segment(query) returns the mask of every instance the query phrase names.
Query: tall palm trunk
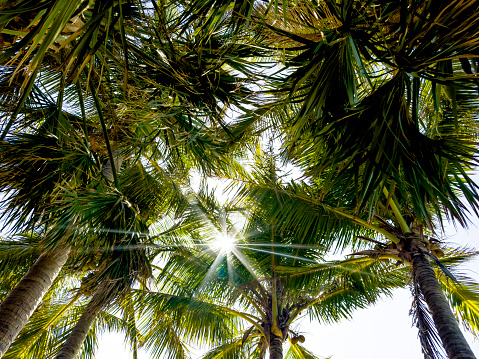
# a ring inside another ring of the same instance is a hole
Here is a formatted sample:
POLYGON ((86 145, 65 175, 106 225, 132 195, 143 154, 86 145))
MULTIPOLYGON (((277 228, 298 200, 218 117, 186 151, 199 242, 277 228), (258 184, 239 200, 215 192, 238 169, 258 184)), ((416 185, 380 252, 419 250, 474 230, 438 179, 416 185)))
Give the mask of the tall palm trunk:
MULTIPOLYGON (((124 157, 118 149, 116 149, 112 151, 113 161, 114 167, 117 173, 118 173, 122 163, 123 163, 124 157)), ((114 178, 113 167, 112 163, 109 159, 104 167, 102 171, 102 173, 110 182, 114 182, 114 178)))
POLYGON ((269 349, 270 351, 270 359, 283 359, 283 343, 282 338, 272 335, 271 337, 271 341, 269 349))
POLYGON ((94 321, 103 308, 109 303, 113 293, 109 291, 107 282, 105 280, 98 288, 70 334, 57 355, 54 359, 74 359, 78 354, 86 338, 88 333, 92 326, 94 321))
POLYGON ((41 255, 23 278, 0 305, 0 357, 2 357, 23 327, 25 326, 33 312, 36 308, 43 296, 50 287, 68 258, 71 249, 68 247, 60 247, 50 251, 46 251, 41 255))
POLYGON ((470 348, 462 333, 440 286, 433 270, 429 262, 426 258, 423 252, 419 251, 413 255, 413 267, 414 275, 431 313, 433 319, 449 359, 475 359, 475 355, 470 348))

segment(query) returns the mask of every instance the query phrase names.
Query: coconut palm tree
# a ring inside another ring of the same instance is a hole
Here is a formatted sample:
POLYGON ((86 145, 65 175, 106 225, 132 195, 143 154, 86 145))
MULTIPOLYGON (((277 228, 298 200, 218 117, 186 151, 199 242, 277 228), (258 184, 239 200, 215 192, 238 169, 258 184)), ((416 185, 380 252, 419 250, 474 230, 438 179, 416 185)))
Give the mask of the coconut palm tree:
MULTIPOLYGON (((47 130, 49 117, 56 117, 55 113, 44 109, 42 114, 46 120, 40 129, 31 133, 20 133, 8 142, 3 142, 0 147, 3 176, 0 184, 4 198, 2 218, 5 224, 12 230, 30 230, 40 228, 44 222, 53 219, 48 211, 56 197, 62 194, 62 185, 67 184, 72 188, 88 183, 91 173, 95 166, 93 161, 83 143, 65 143, 64 139, 68 134, 75 135, 68 124, 51 132, 47 130)), ((0 352, 3 354, 27 321, 69 257, 71 246, 63 241, 58 247, 50 247, 44 239, 43 247, 45 251, 32 266, 31 269, 2 303, 0 313, 2 331, 0 352)), ((31 120, 35 116, 25 116, 31 120)))
POLYGON ((0 317, 2 318, 1 341, 1 345, 0 349, 2 354, 6 351, 17 335, 26 323, 39 303, 40 300, 53 283, 59 271, 68 258, 69 251, 59 248, 59 249, 43 253, 31 267, 24 277, 2 302, 0 309, 0 317))
POLYGON ((65 262, 69 254, 64 251, 44 251, 40 235, 22 234, 8 240, 2 238, 1 249, 1 265, 2 271, 5 275, 2 286, 2 302, 0 309, 2 320, 2 353, 6 351, 9 345, 21 329, 37 306, 39 301, 51 286, 57 275, 62 266, 57 262, 65 262))
MULTIPOLYGON (((300 238, 316 232, 318 243, 325 248, 334 248, 343 250, 349 246, 360 246, 359 239, 365 243, 373 243, 375 250, 356 251, 353 255, 368 255, 374 258, 395 258, 399 263, 411 268, 415 291, 415 298, 424 297, 439 335, 449 357, 474 357, 458 326, 457 321, 442 291, 445 289, 444 275, 436 274, 427 257, 449 276, 449 280, 458 281, 435 255, 441 256, 442 251, 438 249, 438 242, 433 233, 427 231, 415 223, 406 199, 402 198, 399 206, 397 197, 393 194, 383 197, 382 205, 375 208, 375 217, 368 221, 368 213, 361 217, 354 214, 354 206, 346 207, 347 202, 354 204, 354 195, 351 191, 345 192, 339 187, 337 193, 323 194, 317 184, 310 185, 292 182, 285 186, 270 180, 263 173, 263 177, 256 176, 257 184, 247 183, 243 193, 248 193, 249 198, 256 198, 257 203, 262 203, 263 208, 269 208, 268 218, 274 218, 279 227, 294 228, 300 238), (349 222, 350 231, 334 232, 334 228, 341 228, 340 222, 349 222), (264 206, 265 199, 277 205, 264 206), (343 207, 336 207, 339 202, 343 207), (436 276, 441 279, 441 285, 436 276), (340 202, 336 196, 340 196, 340 202)), ((433 340, 423 338, 422 343, 426 346, 424 350, 426 355, 432 355, 433 350, 427 347, 433 340)), ((469 291, 470 300, 477 301, 477 291, 465 284, 469 291)), ((458 294, 461 290, 459 285, 455 290, 458 294)))
MULTIPOLYGON (((380 220, 379 225, 390 233, 395 233, 397 240, 386 249, 387 246, 379 245, 376 253, 369 251, 359 252, 355 254, 376 255, 380 257, 384 250, 390 254, 397 254, 400 260, 412 264, 412 274, 415 290, 415 297, 422 295, 429 309, 436 328, 449 358, 470 357, 475 357, 458 326, 457 320, 452 311, 434 271, 428 259, 436 263, 446 274, 450 274, 437 257, 436 254, 441 255, 434 244, 435 239, 425 235, 424 230, 413 221, 409 225, 405 224, 404 217, 399 211, 394 199, 390 197, 389 201, 397 221, 399 228, 380 220)), ((453 275, 448 275, 451 279, 459 284, 453 275)))
MULTIPOLYGON (((49 231, 50 242, 54 243, 70 233, 70 241, 74 248, 87 248, 91 251, 102 253, 94 262, 98 270, 85 278, 83 287, 92 291, 91 299, 56 356, 58 358, 75 358, 80 350, 87 335, 94 322, 103 309, 111 303, 122 300, 130 291, 135 282, 144 283, 151 275, 150 257, 148 253, 148 247, 153 245, 148 234, 148 226, 162 216, 179 211, 182 205, 181 194, 175 186, 161 182, 163 173, 159 177, 160 181, 149 173, 141 164, 127 166, 119 175, 118 182, 122 192, 110 189, 110 187, 79 191, 63 197, 55 211, 62 213, 49 231)), ((87 254, 83 259, 79 259, 79 266, 84 267, 92 258, 87 254)), ((157 173, 155 167, 153 173, 157 173)))
MULTIPOLYGON (((218 320, 223 316, 228 323, 229 319, 217 311, 210 313, 210 318, 215 318, 209 329, 198 319, 198 315, 205 315, 204 308, 191 319, 190 327, 183 329, 187 314, 167 312, 155 312, 156 336, 151 335, 151 311, 156 311, 155 298, 166 298, 168 294, 147 290, 147 282, 141 272, 146 270, 149 277, 151 268, 148 263, 157 256, 168 251, 176 250, 182 241, 182 236, 196 227, 194 221, 179 222, 177 218, 169 224, 164 221, 169 228, 161 229, 161 222, 154 225, 155 229, 146 243, 129 243, 147 234, 145 228, 135 228, 142 223, 133 224, 125 221, 131 211, 136 212, 136 222, 140 212, 134 211, 135 204, 134 196, 130 197, 130 206, 125 209, 124 204, 115 197, 108 203, 108 196, 92 193, 88 199, 84 193, 82 201, 77 200, 79 206, 88 207, 86 213, 91 214, 91 210, 102 208, 103 216, 90 216, 96 219, 90 231, 80 231, 85 236, 96 237, 89 248, 76 255, 76 259, 72 259, 64 271, 84 273, 85 277, 81 281, 81 286, 75 289, 63 282, 64 290, 52 289, 34 314, 30 323, 26 326, 5 356, 6 358, 57 357, 75 357, 80 349, 83 356, 93 356, 93 348, 99 328, 124 331, 135 349, 140 345, 150 348, 156 358, 166 352, 184 356, 188 350, 185 344, 194 333, 211 331, 210 336, 205 336, 202 340, 210 340, 216 336, 215 331, 229 332, 229 326, 225 324, 219 325, 218 320), (139 289, 132 289, 132 282, 136 277, 141 284, 139 289), (182 317, 177 323, 170 322, 173 314, 182 317), (105 242, 117 239, 118 244, 108 247, 105 242), (112 231, 106 228, 113 225, 112 221, 117 222, 112 231), (94 201, 101 201, 104 205, 99 207, 94 201), (117 316, 117 312, 123 312, 123 319, 117 316), (102 221, 101 231, 93 229, 99 226, 102 221), (85 298, 93 298, 85 305, 85 298)), ((158 208, 153 202, 147 207, 144 202, 145 211, 141 211, 143 220, 148 208, 151 216, 158 208)), ((138 188, 129 188, 137 194, 138 188)), ((158 202, 162 202, 167 198, 163 196, 158 202)), ((153 192, 147 189, 150 196, 153 192)), ((192 315, 191 309, 188 315, 192 315)))
MULTIPOLYGON (((283 107, 271 113, 284 128, 287 155, 308 174, 313 182, 320 183, 325 192, 331 191, 337 200, 337 206, 349 208, 347 215, 353 219, 366 209, 371 217, 363 223, 368 226, 381 206, 392 209, 385 217, 396 222, 400 232, 380 229, 386 236, 414 255, 415 260, 427 267, 431 276, 433 272, 423 254, 431 251, 423 246, 423 228, 433 229, 433 217, 443 218, 445 213, 465 225, 467 221, 467 202, 477 214, 477 186, 467 173, 475 164, 475 125, 470 112, 477 104, 476 81, 469 57, 477 52, 476 34, 479 28, 476 20, 470 19, 459 2, 444 4, 438 8, 429 3, 413 4, 397 3, 393 4, 352 2, 338 4, 326 1, 318 4, 305 3, 295 8, 282 8, 283 22, 275 21, 272 16, 257 17, 269 30, 270 45, 280 48, 282 58, 286 55, 285 75, 277 81, 284 90, 283 107), (401 206, 395 203, 391 196, 401 197, 401 206), (356 196, 346 195, 351 190, 356 196), (393 239, 396 233, 403 237, 393 239), (384 191, 388 200, 384 204, 384 191)), ((447 351, 451 357, 462 354, 453 353, 453 347, 463 347, 465 357, 474 357, 465 341, 459 346, 451 344, 447 351)), ((476 2, 469 2, 467 8, 473 12, 478 11, 476 2)), ((449 321, 453 327, 453 314, 449 313, 449 321)), ((460 331, 456 327, 452 330, 460 337, 460 331)), ((453 336, 442 334, 443 341, 453 336)))
MULTIPOLYGON (((35 310, 28 324, 23 328, 12 347, 2 356, 6 358, 17 357, 27 357, 31 355, 36 358, 46 345, 37 347, 33 354, 30 350, 33 342, 39 337, 48 338, 49 326, 57 321, 64 312, 68 310, 75 301, 79 299, 81 295, 75 294, 72 299, 72 283, 79 283, 85 269, 79 271, 72 256, 66 264, 60 268, 60 272, 51 286, 41 298, 41 302, 35 310), (66 303, 59 304, 59 298, 68 297, 66 303), (45 320, 45 311, 49 311, 49 317, 45 320), (41 327, 36 331, 32 330, 32 326, 41 327), (19 340, 23 344, 18 344, 19 340)), ((42 257, 48 252, 44 250, 43 235, 21 234, 3 241, 0 246, 1 265, 2 273, 14 272, 11 276, 5 275, 6 280, 2 286, 2 297, 11 296, 11 290, 15 291, 19 287, 18 282, 27 272, 32 271, 32 266, 38 256, 42 257), (15 271, 10 270, 15 267, 15 271)), ((46 348, 53 343, 47 341, 46 348)))
MULTIPOLYGON (((77 193, 71 198, 63 197, 64 218, 82 229, 76 228, 72 229, 81 235, 81 239, 74 233, 69 236, 70 246, 76 250, 76 260, 70 266, 70 271, 74 268, 91 268, 92 264, 96 270, 84 278, 79 292, 75 299, 90 292, 94 292, 92 299, 79 318, 58 354, 58 357, 76 357, 94 321, 103 308, 111 302, 122 298, 130 288, 136 278, 149 278, 151 271, 146 253, 146 244, 144 239, 147 235, 147 227, 142 221, 148 220, 148 216, 158 212, 159 208, 151 198, 148 203, 141 204, 145 210, 141 214, 141 220, 137 202, 140 198, 133 195, 136 190, 126 185, 124 190, 126 194, 130 188, 130 201, 125 199, 124 194, 114 193, 103 193, 96 191, 85 191, 77 193), (70 221, 73 217, 71 211, 75 212, 77 217, 75 222, 70 221)), ((57 230, 53 226, 46 235, 51 245, 57 239, 66 238, 64 233, 73 230, 61 228, 57 230)), ((21 344, 17 344, 17 348, 12 348, 12 353, 18 353, 18 345, 24 353, 26 349, 25 344, 33 345, 20 339, 21 344)), ((143 189, 148 191, 150 197, 159 186, 155 186, 151 191, 145 186, 147 182, 143 180, 143 189)), ((169 193, 163 192, 162 201, 167 202, 169 193)), ((48 327, 35 335, 42 335, 48 327)), ((63 218, 59 216, 58 220, 61 224, 63 218)), ((53 325, 57 318, 48 324, 53 325)), ((33 340, 31 336, 26 335, 29 340, 33 340)))
POLYGON ((271 206, 266 200, 260 205, 248 211, 247 223, 241 231, 235 229, 228 216, 234 209, 227 205, 222 208, 217 206, 212 195, 203 193, 203 199, 199 199, 192 211, 203 217, 209 230, 202 232, 207 234, 207 241, 199 236, 170 256, 160 277, 161 291, 171 294, 158 310, 181 308, 189 305, 196 307, 200 301, 208 303, 227 313, 237 316, 247 326, 237 330, 236 336, 224 339, 220 345, 206 354, 204 358, 263 357, 268 349, 271 358, 283 358, 283 343, 291 337, 291 352, 308 352, 297 343, 305 339, 294 327, 295 321, 305 313, 322 322, 334 322, 345 317, 350 317, 354 310, 372 304, 382 294, 389 293, 391 288, 405 285, 404 276, 399 275, 393 267, 385 276, 377 275, 387 267, 383 262, 367 259, 361 263, 355 260, 333 263, 320 263, 325 249, 315 241, 316 233, 310 232, 305 239, 297 237, 295 232, 284 227, 282 229, 262 216, 268 212, 263 205, 271 206))
MULTIPOLYGON (((200 241, 171 258, 164 269, 168 281, 164 284, 167 291, 176 290, 177 295, 170 298, 165 308, 174 307, 176 302, 185 305, 185 301, 199 299, 209 301, 244 320, 247 327, 239 331, 235 338, 226 341, 205 356, 209 358, 262 356, 268 347, 272 358, 282 354, 282 346, 289 334, 292 341, 291 356, 306 350, 297 346, 300 335, 292 325, 301 312, 308 312, 321 322, 335 321, 352 314, 353 309, 374 303, 375 299, 394 288, 407 286, 410 276, 410 266, 392 266, 387 259, 376 256, 360 257, 356 256, 348 260, 323 263, 321 257, 334 241, 333 234, 322 241, 318 237, 319 230, 317 210, 302 206, 300 212, 296 212, 295 199, 287 200, 288 196, 300 196, 293 192, 286 193, 278 187, 268 192, 264 190, 261 198, 245 207, 251 209, 247 224, 239 234, 226 216, 233 208, 227 206, 221 210, 215 206, 212 196, 208 194, 206 201, 197 203, 197 212, 217 225, 210 228, 211 243, 207 246, 200 241), (268 215, 281 211, 284 215, 276 220, 268 215), (296 222, 291 218, 300 217, 308 220, 296 222)), ((464 277, 462 286, 452 285, 445 289, 450 297, 461 297, 470 304, 470 310, 465 310, 463 318, 466 325, 477 330, 479 323, 479 313, 474 308, 479 299, 476 285, 464 277)), ((417 322, 420 327, 425 354, 434 357, 440 347, 440 340, 434 341, 436 333, 434 326, 427 326, 430 320, 418 292, 416 294, 417 322)), ((448 258, 442 258, 445 265, 454 265, 477 254, 477 251, 448 251, 448 258)), ((373 224, 368 228, 357 228, 356 235, 372 235, 373 224)), ((437 275, 446 286, 449 279, 444 275, 437 275)), ((264 176, 272 181, 274 177, 264 176)))

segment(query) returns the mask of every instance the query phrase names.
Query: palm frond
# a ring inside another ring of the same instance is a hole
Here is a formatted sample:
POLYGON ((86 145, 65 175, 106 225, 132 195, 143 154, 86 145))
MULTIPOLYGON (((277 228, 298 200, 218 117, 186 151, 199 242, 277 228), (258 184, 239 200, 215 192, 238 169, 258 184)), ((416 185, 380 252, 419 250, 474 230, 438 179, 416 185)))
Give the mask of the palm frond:
MULTIPOLYGON (((319 359, 321 358, 317 356, 303 347, 303 346, 297 343, 295 344, 290 343, 290 347, 289 348, 286 352, 284 358, 287 359, 319 359)), ((327 359, 329 358, 325 358, 323 359, 327 359)))
POLYGON ((246 359, 253 358, 256 349, 256 345, 248 342, 246 343, 242 343, 242 337, 235 337, 218 346, 211 349, 205 354, 200 358, 205 359, 246 359))
POLYGON ((454 283, 441 273, 436 272, 442 288, 451 305, 456 316, 467 330, 476 336, 479 334, 479 298, 478 283, 471 279, 462 275, 455 274, 458 278, 459 284, 454 283))
POLYGON ((417 284, 415 282, 411 289, 413 297, 413 301, 410 313, 413 318, 413 322, 417 327, 419 332, 418 334, 421 344, 422 351, 424 355, 425 359, 441 359, 446 357, 443 346, 426 303, 425 302, 422 294, 417 284))

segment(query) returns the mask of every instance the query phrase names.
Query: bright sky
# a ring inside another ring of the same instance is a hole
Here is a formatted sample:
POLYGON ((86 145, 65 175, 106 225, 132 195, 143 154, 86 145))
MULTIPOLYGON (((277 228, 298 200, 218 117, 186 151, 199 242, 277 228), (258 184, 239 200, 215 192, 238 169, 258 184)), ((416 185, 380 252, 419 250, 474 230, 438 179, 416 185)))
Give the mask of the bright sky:
MULTIPOLYGON (((412 318, 408 315, 411 304, 411 298, 409 290, 397 290, 392 299, 386 298, 373 307, 355 312, 353 320, 346 320, 334 325, 320 325, 316 323, 309 323, 308 318, 304 318, 298 327, 306 337, 305 346, 321 358, 330 356, 334 359, 405 359, 423 359, 417 335, 417 329, 412 326, 412 318)), ((103 337, 95 359, 131 359, 132 355, 125 346, 125 340, 119 335, 108 334, 103 337)), ((471 226, 468 231, 460 229, 455 235, 456 231, 453 227, 446 228, 447 242, 455 245, 462 246, 469 244, 479 248, 479 228, 471 226)), ((463 272, 479 282, 479 260, 475 260, 462 268, 463 272)), ((472 334, 466 333, 466 337, 477 357, 479 357, 479 340, 474 340, 472 334)), ((149 359, 148 354, 139 352, 139 359, 149 359)), ((479 219, 475 222, 479 224, 479 219)))

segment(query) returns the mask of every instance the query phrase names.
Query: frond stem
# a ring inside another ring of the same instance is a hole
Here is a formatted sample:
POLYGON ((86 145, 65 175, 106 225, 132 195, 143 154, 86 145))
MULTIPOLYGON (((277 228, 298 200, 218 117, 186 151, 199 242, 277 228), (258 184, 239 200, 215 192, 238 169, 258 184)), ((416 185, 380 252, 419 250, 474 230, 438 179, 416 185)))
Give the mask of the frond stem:
POLYGON ((79 100, 79 101, 82 117, 83 130, 85 138, 85 142, 88 149, 89 148, 88 131, 86 121, 86 114, 84 102, 82 93, 81 92, 81 85, 79 81, 77 81, 76 86, 77 93, 79 100))
POLYGON ((90 78, 90 87, 95 104, 99 117, 103 132, 105 140, 109 158, 112 168, 112 172, 114 180, 115 186, 118 190, 120 189, 117 174, 115 163, 114 161, 110 143, 104 119, 102 110, 97 95, 94 84, 90 78))
POLYGON ((249 295, 243 290, 237 286, 236 287, 240 292, 246 299, 257 311, 261 316, 264 322, 265 321, 267 320, 265 315, 262 311, 261 309, 249 295))
POLYGON ((266 335, 264 329, 259 325, 260 319, 252 315, 234 310, 230 308, 218 305, 217 307, 231 314, 233 314, 249 322, 250 323, 257 329, 266 337, 266 335))
POLYGON ((383 188, 383 193, 384 193, 397 221, 398 221, 399 224, 401 229, 404 234, 408 233, 412 233, 404 218, 400 212, 393 198, 389 195, 389 191, 384 187, 383 188))

